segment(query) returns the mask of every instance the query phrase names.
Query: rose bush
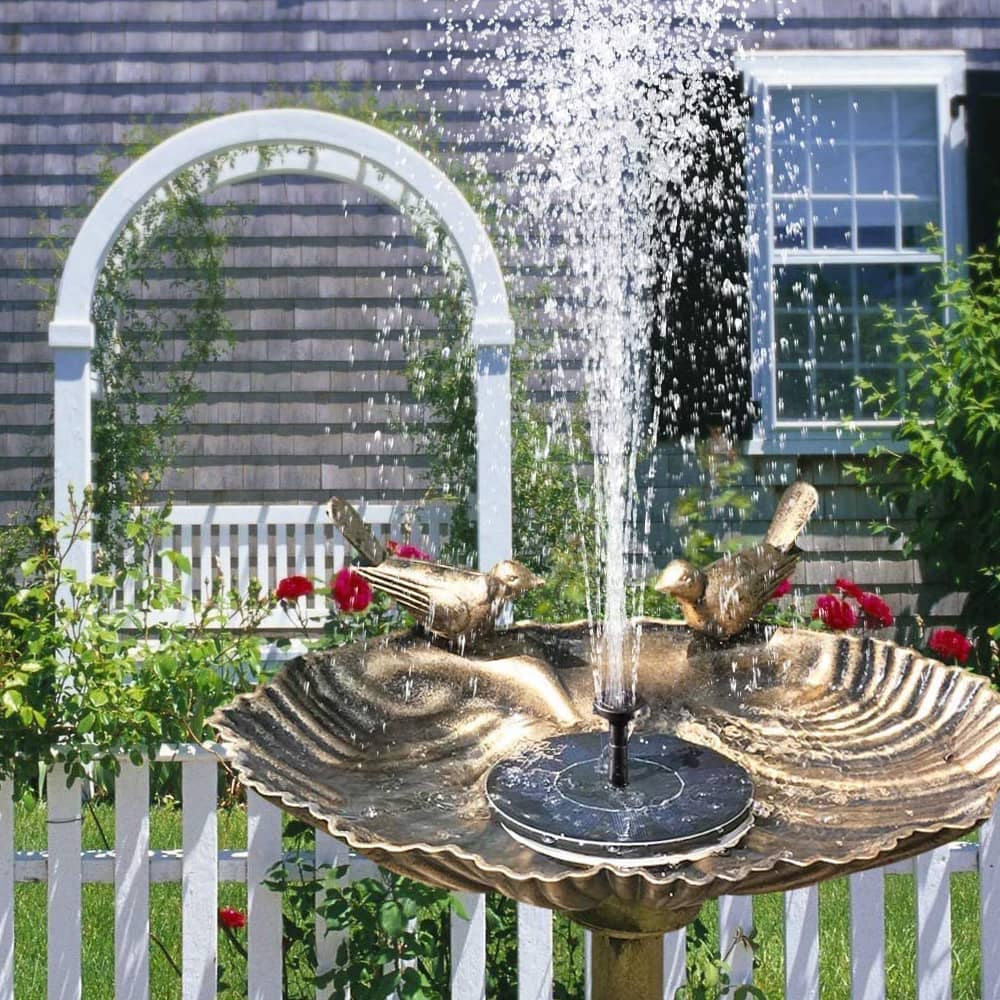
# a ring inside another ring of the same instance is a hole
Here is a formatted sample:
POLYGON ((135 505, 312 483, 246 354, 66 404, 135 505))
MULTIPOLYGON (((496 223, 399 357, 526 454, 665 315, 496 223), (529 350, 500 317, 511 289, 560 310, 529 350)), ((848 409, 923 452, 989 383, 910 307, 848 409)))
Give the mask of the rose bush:
POLYGON ((973 647, 971 641, 964 635, 956 630, 948 628, 934 630, 928 641, 928 648, 933 652, 943 661, 953 659, 960 664, 966 663, 973 647))

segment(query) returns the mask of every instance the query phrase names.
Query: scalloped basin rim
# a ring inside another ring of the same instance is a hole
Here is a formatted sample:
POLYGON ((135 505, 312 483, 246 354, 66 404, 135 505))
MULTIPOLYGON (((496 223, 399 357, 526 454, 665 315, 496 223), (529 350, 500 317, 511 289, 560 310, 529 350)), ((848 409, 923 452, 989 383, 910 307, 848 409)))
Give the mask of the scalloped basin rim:
POLYGON ((689 908, 725 892, 765 892, 866 868, 946 842, 989 818, 1000 781, 995 732, 1000 732, 1000 699, 985 679, 883 640, 783 628, 725 646, 703 642, 673 623, 645 619, 638 686, 651 708, 643 730, 679 732, 684 738, 721 750, 750 770, 757 792, 755 825, 741 844, 724 854, 667 869, 619 869, 609 862, 586 867, 555 862, 514 843, 490 817, 483 789, 484 773, 513 747, 558 732, 602 729, 603 723, 589 712, 593 695, 585 631, 578 622, 548 627, 525 622, 463 658, 410 632, 292 659, 273 680, 216 712, 212 720, 243 783, 396 871, 445 887, 499 891, 538 905, 581 911, 612 904, 641 911, 689 908))

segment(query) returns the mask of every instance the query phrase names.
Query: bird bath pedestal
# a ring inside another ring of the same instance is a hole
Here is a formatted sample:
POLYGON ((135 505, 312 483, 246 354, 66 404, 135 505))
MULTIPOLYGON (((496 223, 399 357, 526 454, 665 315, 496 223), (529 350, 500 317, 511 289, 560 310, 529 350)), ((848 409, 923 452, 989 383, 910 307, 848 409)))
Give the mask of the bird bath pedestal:
MULTIPOLYGON (((636 721, 633 742, 677 737, 732 760, 748 773, 753 785, 752 825, 723 851, 700 852, 652 867, 626 867, 606 858, 583 863, 540 854, 509 834, 489 805, 486 779, 494 765, 550 740, 606 731, 594 712, 587 626, 523 624, 483 641, 464 657, 413 632, 292 659, 270 683, 217 712, 213 721, 243 783, 393 871, 445 888, 478 892, 496 889, 517 900, 562 911, 594 931, 593 996, 598 1000, 630 988, 635 1000, 662 996, 662 935, 694 920, 703 902, 719 896, 785 890, 914 855, 955 838, 988 818, 1000 781, 1000 756, 993 750, 1000 727, 1000 699, 984 679, 886 641, 807 630, 748 632, 728 646, 696 637, 685 627, 645 621, 637 686, 649 708, 636 721)), ((700 790, 710 803, 711 784, 700 790)))

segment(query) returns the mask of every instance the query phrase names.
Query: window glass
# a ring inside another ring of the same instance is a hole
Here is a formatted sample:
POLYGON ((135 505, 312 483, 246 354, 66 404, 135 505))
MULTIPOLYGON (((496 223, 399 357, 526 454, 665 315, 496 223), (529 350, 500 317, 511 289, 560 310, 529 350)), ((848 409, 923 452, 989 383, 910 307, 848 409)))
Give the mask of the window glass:
POLYGON ((932 88, 779 88, 769 93, 772 124, 770 197, 774 256, 773 307, 775 412, 779 421, 824 421, 878 419, 878 415, 864 410, 854 383, 859 376, 879 385, 905 386, 906 372, 898 365, 898 352, 891 338, 891 318, 918 304, 928 308, 933 277, 922 272, 938 258, 926 241, 928 224, 941 228, 941 183, 936 91, 932 88))

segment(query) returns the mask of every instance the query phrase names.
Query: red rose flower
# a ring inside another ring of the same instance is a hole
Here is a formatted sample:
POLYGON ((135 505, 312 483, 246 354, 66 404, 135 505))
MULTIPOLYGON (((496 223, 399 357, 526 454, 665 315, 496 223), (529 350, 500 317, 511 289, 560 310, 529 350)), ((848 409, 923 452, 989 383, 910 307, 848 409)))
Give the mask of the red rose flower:
POLYGON ((944 628, 936 630, 931 634, 928 643, 928 648, 943 660, 953 658, 959 663, 965 663, 972 649, 972 642, 961 633, 953 629, 944 628))
POLYGON ((400 558, 430 561, 431 556, 418 547, 410 544, 401 543, 394 541, 389 541, 386 546, 393 556, 400 558))
POLYGON ((231 907, 223 907, 218 909, 218 919, 220 924, 224 927, 232 929, 238 929, 242 928, 247 924, 246 915, 241 911, 231 907))
POLYGON ((866 623, 870 628, 890 627, 894 622, 894 618, 888 604, 876 594, 864 591, 858 600, 865 617, 866 623))
POLYGON ((346 567, 339 571, 331 582, 332 597, 342 612, 359 612, 368 607, 372 599, 372 591, 368 582, 359 574, 346 567))
POLYGON ((278 584, 274 595, 281 600, 295 600, 300 597, 314 593, 314 585, 311 580, 303 576, 294 575, 282 579, 278 584))
POLYGON ((786 595, 791 592, 792 589, 791 578, 786 578, 777 585, 771 595, 771 600, 775 600, 786 595))
POLYGON ((836 578, 834 587, 839 590, 847 596, 853 598, 860 603, 864 594, 862 588, 852 581, 846 578, 836 578))
POLYGON ((854 627, 857 623, 857 617, 851 605, 845 601, 830 594, 818 596, 812 614, 813 619, 819 619, 830 628, 836 630, 844 630, 854 627))

